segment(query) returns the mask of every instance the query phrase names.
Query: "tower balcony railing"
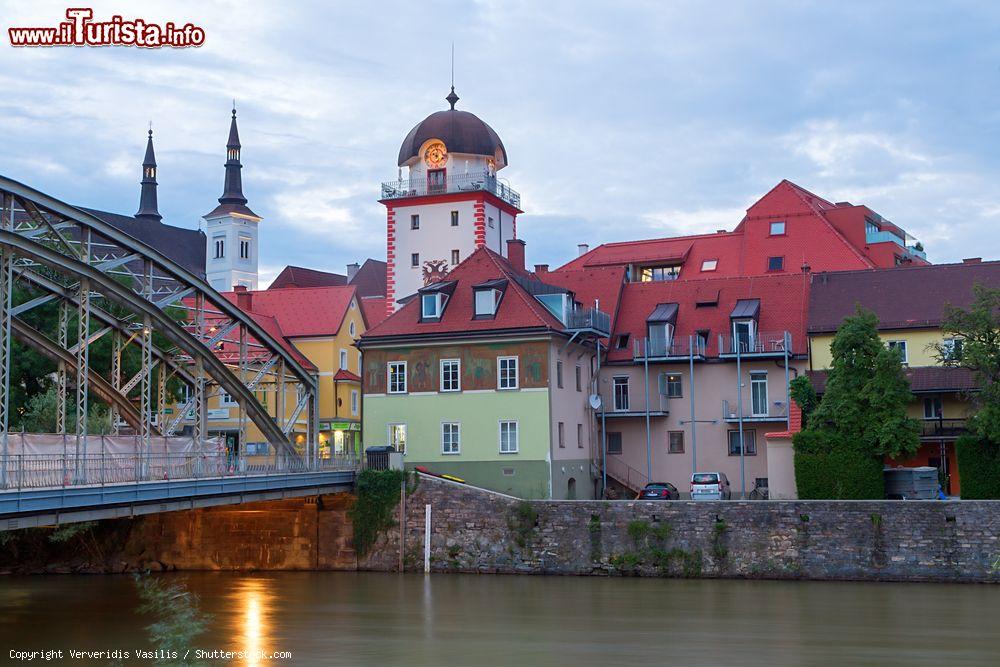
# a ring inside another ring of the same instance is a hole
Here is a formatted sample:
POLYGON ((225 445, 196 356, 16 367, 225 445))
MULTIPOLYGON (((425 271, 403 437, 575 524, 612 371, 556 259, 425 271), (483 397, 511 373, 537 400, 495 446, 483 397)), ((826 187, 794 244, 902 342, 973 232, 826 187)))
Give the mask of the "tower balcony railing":
POLYGON ((485 172, 481 172, 450 175, 442 180, 433 180, 425 176, 386 182, 381 183, 381 199, 399 199, 422 196, 483 191, 489 192, 514 207, 520 209, 521 195, 496 176, 485 172))
POLYGON ((633 341, 633 361, 642 361, 648 357, 649 360, 680 359, 686 359, 693 357, 701 359, 705 357, 706 351, 705 339, 699 337, 689 338, 677 338, 671 339, 654 337, 633 341))

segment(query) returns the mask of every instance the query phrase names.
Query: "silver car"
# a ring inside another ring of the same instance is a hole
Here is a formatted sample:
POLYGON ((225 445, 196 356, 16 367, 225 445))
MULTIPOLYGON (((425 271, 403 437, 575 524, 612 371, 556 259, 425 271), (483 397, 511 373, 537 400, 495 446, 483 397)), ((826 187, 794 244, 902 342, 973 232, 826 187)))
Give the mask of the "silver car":
POLYGON ((730 483, 725 474, 720 472, 697 472, 691 475, 691 498, 696 501, 707 500, 727 500, 731 499, 731 492, 730 483))

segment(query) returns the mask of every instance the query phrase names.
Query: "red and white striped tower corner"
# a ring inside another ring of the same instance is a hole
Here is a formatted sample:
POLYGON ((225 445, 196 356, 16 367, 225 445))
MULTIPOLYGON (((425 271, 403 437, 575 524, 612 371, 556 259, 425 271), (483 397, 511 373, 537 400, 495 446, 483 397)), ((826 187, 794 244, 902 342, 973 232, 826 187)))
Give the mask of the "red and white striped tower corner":
POLYGON ((495 131, 475 115, 455 108, 458 98, 453 87, 447 98, 451 108, 430 115, 412 129, 402 143, 398 158, 399 173, 396 180, 383 183, 381 202, 387 209, 387 314, 399 308, 399 300, 414 294, 426 284, 444 279, 453 267, 483 246, 506 257, 508 240, 516 237, 516 217, 520 212, 520 197, 498 173, 507 166, 506 150, 495 131))

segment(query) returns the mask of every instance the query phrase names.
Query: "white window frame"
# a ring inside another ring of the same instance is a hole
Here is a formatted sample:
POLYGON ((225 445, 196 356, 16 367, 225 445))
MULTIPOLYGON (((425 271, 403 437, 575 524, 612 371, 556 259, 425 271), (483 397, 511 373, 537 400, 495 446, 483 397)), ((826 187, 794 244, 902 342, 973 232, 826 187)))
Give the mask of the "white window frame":
POLYGON ((565 448, 565 423, 560 420, 557 424, 557 440, 559 448, 565 448))
POLYGON ((769 414, 769 400, 767 379, 768 381, 768 375, 766 371, 752 371, 750 374, 750 387, 751 415, 755 417, 767 417, 769 414), (764 411, 762 412, 756 410, 754 390, 756 385, 758 392, 762 385, 763 397, 763 405, 764 411))
MULTIPOLYGON (((393 437, 394 427, 403 427, 403 433, 404 435, 402 452, 405 456, 408 437, 408 430, 407 423, 403 422, 391 422, 387 424, 387 437, 386 444, 390 446, 394 446, 393 437)), ((398 448, 397 451, 401 451, 398 448)))
POLYGON ((411 268, 419 268, 420 264, 419 253, 411 253, 411 265, 410 263, 411 268))
POLYGON ((500 454, 515 454, 519 453, 519 424, 517 420, 498 420, 498 448, 500 454), (505 423, 507 425, 513 425, 513 449, 510 448, 504 449, 503 432, 505 423))
POLYGON ((225 259, 225 236, 213 236, 214 246, 214 259, 225 259))
POLYGON ((474 315, 480 317, 490 317, 495 316, 497 310, 498 300, 498 291, 494 289, 479 289, 474 291, 474 315), (488 312, 480 312, 480 296, 484 294, 489 295, 490 301, 490 307, 488 312))
POLYGON ((786 221, 772 221, 769 226, 769 233, 771 236, 786 235, 786 221), (776 232, 775 227, 776 225, 780 225, 780 231, 776 232))
POLYGON ((456 421, 442 421, 440 430, 441 436, 441 454, 451 456, 461 454, 461 423, 456 421), (445 432, 446 427, 455 427, 453 435, 454 439, 450 443, 454 448, 450 450, 446 449, 445 432))
POLYGON ((630 405, 630 380, 629 376, 617 376, 612 378, 612 404, 614 412, 628 412, 630 405), (620 406, 618 399, 619 396, 618 387, 623 385, 625 389, 624 396, 624 406, 620 406), (624 383, 620 383, 623 379, 624 383))
POLYGON ((239 236, 239 256, 241 260, 250 260, 252 251, 251 246, 252 239, 248 236, 239 236))
POLYGON ((351 390, 351 411, 352 415, 357 415, 359 408, 359 392, 356 390, 351 390))
POLYGON ((220 388, 219 399, 219 407, 238 407, 239 403, 229 394, 227 390, 220 388))
POLYGON ((441 359, 439 363, 439 391, 443 393, 453 393, 461 391, 461 360, 456 358, 450 358, 448 359, 441 359), (456 368, 455 387, 447 388, 445 384, 446 377, 445 366, 454 364, 456 368))
POLYGON ((410 219, 410 230, 420 230, 420 214, 411 214, 410 219))
POLYGON ((358 365, 358 374, 360 377, 363 373, 363 355, 361 351, 358 351, 357 355, 358 365))
POLYGON ((556 360, 556 386, 560 389, 564 388, 564 379, 563 377, 564 365, 562 360, 556 360))
POLYGON ((583 432, 583 424, 577 422, 577 443, 579 449, 584 447, 583 439, 584 441, 583 432))
POLYGON ((943 397, 940 395, 932 395, 930 396, 925 396, 923 402, 923 420, 937 420, 943 418, 943 397), (934 408, 935 407, 940 407, 941 415, 928 415, 928 407, 934 408))
POLYGON ((946 361, 954 361, 956 358, 956 348, 961 348, 964 343, 964 338, 960 337, 943 338, 942 347, 946 361))
POLYGON ((460 250, 456 249, 451 249, 451 263, 453 266, 460 263, 460 250))
POLYGON ((356 336, 356 325, 354 321, 351 321, 349 325, 349 334, 352 338, 356 336))
POLYGON ((502 391, 515 390, 519 389, 519 356, 501 356, 497 358, 497 389, 502 391), (504 386, 503 362, 513 362, 514 375, 513 380, 513 385, 504 386))
POLYGON ((443 316, 443 311, 447 302, 447 296, 439 292, 430 294, 422 294, 420 298, 421 304, 421 319, 438 320, 443 316), (427 314, 426 307, 427 303, 427 299, 433 299, 435 306, 435 314, 427 314))
POLYGON ((387 363, 387 393, 392 394, 407 394, 408 383, 407 372, 407 361, 391 361, 387 363), (392 376, 394 367, 397 367, 397 373, 399 372, 398 367, 401 367, 402 377, 402 389, 393 390, 392 376))
POLYGON ((899 349, 901 345, 902 354, 902 358, 901 360, 904 365, 908 364, 908 345, 906 339, 896 339, 892 340, 886 340, 886 346, 890 349, 896 348, 899 349))
POLYGON ((706 259, 702 261, 701 268, 701 272, 708 272, 717 271, 718 259, 706 259))
POLYGON ((339 369, 344 370, 348 370, 348 363, 347 350, 342 348, 339 352, 339 369))

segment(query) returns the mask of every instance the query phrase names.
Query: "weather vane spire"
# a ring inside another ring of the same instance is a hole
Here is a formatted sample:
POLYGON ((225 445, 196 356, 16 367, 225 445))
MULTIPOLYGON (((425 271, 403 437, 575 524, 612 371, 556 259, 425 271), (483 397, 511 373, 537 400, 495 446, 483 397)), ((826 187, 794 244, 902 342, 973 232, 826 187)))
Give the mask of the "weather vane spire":
POLYGON ((450 104, 451 109, 454 110, 456 102, 460 99, 455 92, 454 83, 454 42, 452 42, 451 49, 451 90, 446 99, 450 104))

